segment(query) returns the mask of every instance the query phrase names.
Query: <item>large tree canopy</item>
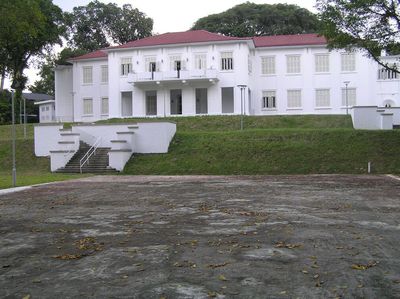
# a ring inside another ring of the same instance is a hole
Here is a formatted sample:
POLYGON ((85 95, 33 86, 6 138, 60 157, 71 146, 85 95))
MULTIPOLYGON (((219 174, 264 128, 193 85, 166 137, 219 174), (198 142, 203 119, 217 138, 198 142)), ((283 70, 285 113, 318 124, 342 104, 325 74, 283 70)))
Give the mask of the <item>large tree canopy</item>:
POLYGON ((55 44, 61 44, 60 36, 66 31, 63 25, 63 15, 61 9, 53 4, 51 0, 0 0, 0 64, 10 73, 12 80, 12 87, 16 89, 19 95, 24 88, 27 80, 23 74, 24 69, 28 66, 30 59, 35 56, 42 55, 45 49, 55 44))
POLYGON ((122 8, 112 3, 105 4, 96 0, 91 2, 86 6, 75 7, 72 13, 67 14, 71 37, 69 43, 71 47, 89 51, 93 51, 102 48, 110 46, 110 44, 120 44, 146 37, 152 35, 153 24, 153 20, 137 9, 128 4, 123 5, 122 8))
POLYGON ((363 49, 368 55, 387 68, 395 70, 392 66, 387 65, 381 61, 380 55, 381 50, 385 50, 392 54, 398 54, 400 49, 400 21, 399 0, 317 0, 317 7, 322 24, 320 32, 328 39, 328 46, 332 48, 363 49))
POLYGON ((229 36, 245 37, 250 36, 271 35, 286 34, 313 33, 317 31, 318 25, 317 17, 309 11, 296 5, 278 4, 271 5, 265 4, 256 4, 247 2, 236 6, 224 12, 203 17, 196 21, 192 29, 203 29, 212 32, 220 33, 229 36))
POLYGON ((35 81, 33 85, 29 86, 29 90, 32 92, 48 94, 53 96, 55 93, 55 88, 54 84, 55 80, 54 73, 54 68, 58 65, 62 65, 69 64, 67 60, 74 57, 86 54, 88 52, 83 50, 79 49, 64 48, 58 55, 48 54, 41 62, 39 66, 39 72, 40 80, 35 81))

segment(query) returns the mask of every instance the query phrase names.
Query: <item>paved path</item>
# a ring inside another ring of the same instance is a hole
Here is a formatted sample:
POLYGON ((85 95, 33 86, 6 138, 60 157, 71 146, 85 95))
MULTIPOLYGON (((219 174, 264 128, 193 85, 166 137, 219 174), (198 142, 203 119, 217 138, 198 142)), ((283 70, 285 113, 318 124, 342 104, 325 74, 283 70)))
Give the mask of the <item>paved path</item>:
POLYGON ((0 298, 7 298, 68 298, 400 298, 400 181, 386 176, 292 176, 268 177, 155 177, 111 176, 90 178, 35 187, 19 192, 0 195, 0 298))

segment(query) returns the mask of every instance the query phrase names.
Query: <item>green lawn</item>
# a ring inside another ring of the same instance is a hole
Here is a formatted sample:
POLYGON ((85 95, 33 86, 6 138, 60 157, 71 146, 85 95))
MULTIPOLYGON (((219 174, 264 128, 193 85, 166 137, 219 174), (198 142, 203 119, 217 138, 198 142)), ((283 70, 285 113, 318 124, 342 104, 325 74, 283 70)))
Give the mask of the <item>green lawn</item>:
MULTIPOLYGON (((154 119, 111 119, 100 123, 115 123, 141 121, 168 120, 176 123, 178 130, 167 154, 135 155, 127 164, 122 174, 150 174, 154 175, 207 174, 223 175, 252 174, 269 174, 366 173, 368 161, 372 162, 373 173, 400 173, 400 130, 388 131, 368 131, 352 130, 351 117, 343 116, 244 116, 244 131, 240 131, 240 116, 203 116, 201 117, 177 117, 154 119)), ((17 184, 20 186, 83 177, 80 175, 52 174, 49 170, 49 159, 34 157, 33 126, 28 124, 28 139, 23 139, 23 126, 17 125, 17 184)), ((0 188, 11 187, 11 126, 0 126, 0 188)))
MULTIPOLYGON (((50 172, 50 162, 48 158, 39 158, 34 156, 33 125, 29 124, 27 127, 27 139, 24 139, 23 130, 23 126, 19 125, 16 126, 16 134, 17 138, 16 143, 16 158, 17 180, 17 186, 23 186, 48 182, 65 180, 69 179, 82 177, 82 175, 66 174, 54 174, 50 172)), ((11 130, 11 126, 4 125, 6 126, 0 126, 0 189, 12 187, 12 153, 11 130)))
MULTIPOLYGON (((286 129, 290 128, 297 129, 305 129, 318 128, 322 129, 335 128, 352 128, 352 122, 350 117, 339 115, 329 115, 325 116, 317 115, 307 115, 303 116, 244 116, 244 126, 245 130, 252 129, 286 129)), ((235 131, 240 130, 240 116, 196 116, 194 117, 174 117, 145 119, 141 118, 123 119, 112 119, 103 121, 99 121, 99 123, 114 123, 144 121, 166 121, 164 120, 175 122, 177 125, 178 132, 185 132, 204 131, 208 132, 227 131, 235 131)))
POLYGON ((185 132, 177 134, 172 143, 168 154, 156 155, 137 155, 129 161, 124 170, 124 174, 163 174, 167 175, 182 174, 244 175, 259 174, 284 174, 367 173, 367 163, 371 160, 373 173, 400 173, 400 156, 398 152, 400 145, 400 130, 392 131, 358 131, 350 129, 275 129, 265 130, 255 129, 242 132, 185 132))

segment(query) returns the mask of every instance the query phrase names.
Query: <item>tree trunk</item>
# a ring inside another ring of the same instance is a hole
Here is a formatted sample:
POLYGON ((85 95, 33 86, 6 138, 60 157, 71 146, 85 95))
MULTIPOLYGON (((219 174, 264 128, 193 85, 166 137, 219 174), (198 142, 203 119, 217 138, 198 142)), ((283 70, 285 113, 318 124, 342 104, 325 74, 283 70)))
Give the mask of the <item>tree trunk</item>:
POLYGON ((1 69, 0 77, 1 75, 0 82, 0 91, 4 90, 5 76, 5 69, 3 69, 2 71, 1 69))

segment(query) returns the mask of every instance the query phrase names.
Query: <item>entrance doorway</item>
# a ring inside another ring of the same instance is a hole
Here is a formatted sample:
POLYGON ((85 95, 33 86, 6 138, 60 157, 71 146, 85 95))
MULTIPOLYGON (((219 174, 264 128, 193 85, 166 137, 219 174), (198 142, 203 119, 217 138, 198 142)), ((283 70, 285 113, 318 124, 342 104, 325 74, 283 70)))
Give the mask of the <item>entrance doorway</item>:
POLYGON ((180 89, 172 89, 174 90, 170 90, 170 107, 171 115, 181 115, 182 113, 182 90, 180 89))
POLYGON ((124 117, 129 117, 133 115, 132 95, 132 92, 121 92, 121 116, 124 117))
POLYGON ((234 113, 234 88, 232 87, 221 88, 222 100, 222 113, 234 113))
POLYGON ((153 115, 157 115, 157 92, 155 91, 146 91, 146 115, 150 116, 153 115))
POLYGON ((207 88, 196 88, 195 92, 196 102, 196 114, 207 114, 208 112, 208 97, 207 88))

